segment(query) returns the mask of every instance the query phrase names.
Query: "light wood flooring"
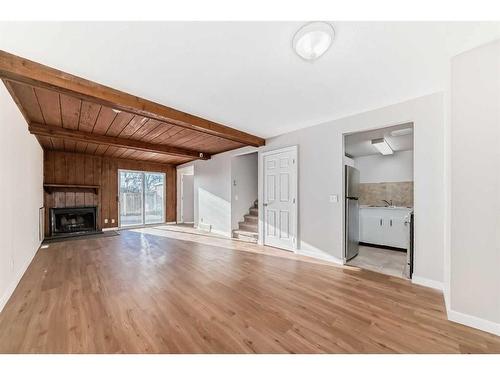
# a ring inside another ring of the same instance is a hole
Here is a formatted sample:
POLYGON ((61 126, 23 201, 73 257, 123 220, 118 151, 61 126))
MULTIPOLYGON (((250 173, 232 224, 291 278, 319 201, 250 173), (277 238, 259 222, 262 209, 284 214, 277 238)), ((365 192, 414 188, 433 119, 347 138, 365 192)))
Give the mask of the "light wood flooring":
POLYGON ((500 352, 500 338, 489 334, 447 321, 441 293, 427 288, 414 285, 406 280, 352 267, 334 266, 279 250, 241 242, 152 228, 122 231, 121 236, 55 243, 39 251, 0 316, 0 352, 13 353, 467 353, 500 352))

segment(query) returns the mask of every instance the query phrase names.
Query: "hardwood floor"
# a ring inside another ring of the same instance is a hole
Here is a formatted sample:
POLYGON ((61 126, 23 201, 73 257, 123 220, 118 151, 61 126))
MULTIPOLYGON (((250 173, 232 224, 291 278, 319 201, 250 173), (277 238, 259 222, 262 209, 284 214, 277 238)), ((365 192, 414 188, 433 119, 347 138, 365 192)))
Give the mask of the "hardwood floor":
POLYGON ((55 243, 39 251, 12 297, 0 315, 0 352, 9 353, 358 353, 431 353, 500 352, 500 337, 495 336, 447 321, 441 294, 431 289, 412 285, 409 281, 356 268, 335 266, 256 245, 159 229, 149 228, 136 231, 123 231, 120 236, 55 243))

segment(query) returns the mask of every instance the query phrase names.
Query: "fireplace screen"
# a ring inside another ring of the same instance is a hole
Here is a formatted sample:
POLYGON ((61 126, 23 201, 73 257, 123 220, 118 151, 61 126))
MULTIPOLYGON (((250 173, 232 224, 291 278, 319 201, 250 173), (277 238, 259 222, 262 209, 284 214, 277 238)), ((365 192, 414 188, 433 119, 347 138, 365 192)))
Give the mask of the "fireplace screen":
POLYGON ((51 221, 51 236, 78 234, 90 232, 94 232, 97 230, 96 221, 96 207, 79 207, 77 208, 52 208, 50 217, 51 221))

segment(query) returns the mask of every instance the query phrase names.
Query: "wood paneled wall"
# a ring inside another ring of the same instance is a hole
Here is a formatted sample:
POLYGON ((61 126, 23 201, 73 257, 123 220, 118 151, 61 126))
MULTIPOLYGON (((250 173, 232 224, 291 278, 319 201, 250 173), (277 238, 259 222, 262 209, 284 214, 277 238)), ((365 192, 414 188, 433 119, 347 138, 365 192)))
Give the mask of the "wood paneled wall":
POLYGON ((176 171, 175 167, 163 164, 121 159, 75 153, 44 150, 44 184, 96 185, 100 186, 98 195, 90 190, 70 189, 64 191, 44 192, 44 198, 46 213, 46 235, 49 235, 49 208, 57 207, 98 206, 98 224, 100 228, 109 228, 118 226, 118 169, 125 169, 166 173, 166 222, 176 221, 176 171), (103 222, 108 218, 108 223, 103 222))

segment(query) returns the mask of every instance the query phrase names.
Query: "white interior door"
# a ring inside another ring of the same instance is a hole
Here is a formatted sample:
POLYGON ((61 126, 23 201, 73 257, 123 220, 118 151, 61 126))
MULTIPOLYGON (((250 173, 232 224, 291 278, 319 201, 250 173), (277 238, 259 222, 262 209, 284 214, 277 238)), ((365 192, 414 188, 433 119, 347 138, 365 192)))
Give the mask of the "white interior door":
POLYGON ((263 169, 264 179, 263 190, 264 244, 267 245, 289 250, 296 250, 297 220, 297 207, 298 203, 297 198, 297 147, 290 147, 284 149, 263 153, 263 169))
POLYGON ((181 178, 181 221, 184 223, 190 223, 194 222, 194 175, 185 175, 183 174, 181 178))

